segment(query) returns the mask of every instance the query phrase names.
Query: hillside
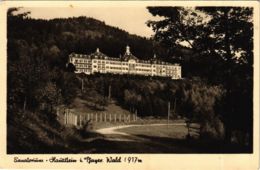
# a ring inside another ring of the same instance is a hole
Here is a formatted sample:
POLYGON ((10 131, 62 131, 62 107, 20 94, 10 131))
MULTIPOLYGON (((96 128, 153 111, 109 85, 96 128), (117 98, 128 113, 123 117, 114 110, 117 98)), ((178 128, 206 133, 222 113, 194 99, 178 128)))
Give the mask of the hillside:
MULTIPOLYGON (((67 55, 72 52, 88 54, 96 50, 98 46, 102 52, 112 57, 117 57, 125 51, 125 46, 130 45, 134 54, 142 59, 146 59, 153 56, 153 53, 160 49, 158 48, 152 48, 155 46, 152 41, 140 36, 130 34, 127 32, 118 28, 107 25, 103 22, 92 18, 82 17, 77 18, 59 19, 46 20, 26 18, 25 20, 17 21, 11 21, 8 23, 9 27, 8 37, 11 38, 9 42, 9 50, 19 42, 11 41, 16 39, 23 40, 24 45, 32 48, 34 46, 44 46, 46 51, 58 55, 55 57, 61 56, 63 60, 62 63, 67 62, 67 55)), ((14 52, 10 51, 10 59, 18 57, 14 52)))

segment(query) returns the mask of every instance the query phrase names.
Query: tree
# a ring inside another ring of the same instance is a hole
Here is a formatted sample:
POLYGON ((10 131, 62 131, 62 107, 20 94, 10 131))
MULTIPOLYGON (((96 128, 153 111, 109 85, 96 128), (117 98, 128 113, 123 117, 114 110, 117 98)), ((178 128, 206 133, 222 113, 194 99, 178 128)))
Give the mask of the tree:
POLYGON ((74 99, 77 96, 80 83, 80 82, 76 77, 74 73, 72 73, 64 72, 62 76, 62 82, 63 82, 60 88, 61 88, 61 93, 65 104, 70 104, 74 99))
POLYGON ((55 84, 51 82, 47 82, 45 86, 41 88, 39 88, 36 94, 36 97, 40 103, 43 103, 49 105, 51 110, 49 111, 53 112, 53 108, 56 106, 57 106, 62 103, 62 100, 61 91, 55 84))
POLYGON ((187 118, 187 122, 188 130, 190 122, 195 122, 200 124, 200 133, 201 137, 207 136, 208 137, 212 137, 218 139, 223 139, 224 133, 221 125, 224 124, 220 120, 220 116, 218 110, 214 108, 218 106, 220 100, 221 102, 224 97, 226 92, 222 86, 216 86, 208 85, 200 80, 193 80, 185 84, 179 89, 181 104, 180 106, 182 111, 184 112, 184 116, 187 118))
MULTIPOLYGON (((253 67, 253 22, 252 15, 253 9, 248 7, 205 7, 191 8, 169 7, 148 7, 149 12, 155 16, 157 15, 164 18, 159 21, 149 21, 147 26, 151 26, 155 32, 155 39, 169 47, 170 51, 174 52, 177 47, 185 42, 188 47, 193 50, 193 60, 188 61, 193 63, 194 70, 201 69, 197 76, 206 78, 209 83, 222 85, 226 90, 226 94, 223 99, 220 111, 218 113, 225 125, 226 141, 230 143, 232 131, 243 128, 245 134, 249 134, 252 141, 252 118, 253 114, 252 109, 252 93, 253 89, 252 85, 253 67), (236 116, 246 118, 244 122, 236 119, 236 116)), ((184 63, 184 70, 187 63, 184 63)))
POLYGON ((46 64, 42 58, 34 58, 31 56, 20 56, 20 60, 16 61, 9 65, 8 70, 8 83, 8 92, 10 96, 16 96, 15 102, 18 103, 22 104, 23 110, 26 110, 28 106, 30 110, 34 108, 37 107, 37 103, 35 99, 34 92, 40 87, 42 83, 46 81, 46 73, 48 73, 46 64))
POLYGON ((136 112, 134 111, 136 110, 138 105, 142 99, 141 95, 137 94, 135 93, 137 92, 131 91, 126 89, 125 91, 124 89, 124 100, 125 104, 130 108, 128 109, 132 112, 136 112))
POLYGON ((249 134, 251 141, 252 139, 252 120, 253 113, 252 109, 253 105, 252 101, 254 96, 252 94, 253 88, 252 84, 253 78, 253 22, 252 15, 253 9, 248 7, 232 7, 234 8, 226 7, 220 8, 220 7, 213 8, 197 8, 213 18, 209 21, 208 26, 211 31, 211 37, 214 37, 215 42, 211 50, 215 50, 216 52, 224 61, 222 74, 223 78, 223 83, 227 91, 225 103, 222 112, 222 116, 226 129, 226 142, 231 140, 232 131, 239 129, 244 131, 245 134, 249 134), (242 123, 241 117, 245 118, 242 123))

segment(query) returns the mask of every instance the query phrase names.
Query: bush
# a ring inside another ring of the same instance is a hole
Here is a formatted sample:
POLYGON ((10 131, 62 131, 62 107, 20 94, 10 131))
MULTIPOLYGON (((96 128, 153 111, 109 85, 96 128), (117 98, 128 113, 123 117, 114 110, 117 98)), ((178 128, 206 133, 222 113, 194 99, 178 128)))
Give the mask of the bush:
POLYGON ((200 134, 202 138, 207 138, 222 139, 224 135, 224 128, 223 123, 218 117, 218 113, 216 113, 216 108, 218 101, 222 99, 226 91, 221 86, 217 86, 209 85, 205 83, 200 80, 194 80, 189 83, 185 84, 180 90, 181 100, 181 107, 185 114, 185 117, 193 121, 200 123, 201 127, 201 134, 200 134))

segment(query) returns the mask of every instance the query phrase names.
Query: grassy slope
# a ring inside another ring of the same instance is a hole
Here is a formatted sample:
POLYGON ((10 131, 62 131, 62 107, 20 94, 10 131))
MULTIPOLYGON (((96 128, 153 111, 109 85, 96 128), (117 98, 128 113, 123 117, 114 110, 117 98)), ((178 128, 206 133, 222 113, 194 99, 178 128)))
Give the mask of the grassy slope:
MULTIPOLYGON (((116 104, 115 101, 111 101, 108 105, 104 107, 104 110, 96 110, 98 109, 94 108, 94 104, 91 97, 89 97, 89 100, 86 100, 79 97, 77 97, 73 102, 70 107, 71 112, 75 113, 76 114, 86 115, 87 114, 101 114, 106 113, 107 115, 111 114, 112 115, 116 114, 117 115, 121 114, 122 115, 126 115, 133 114, 126 110, 116 104)), ((114 126, 125 124, 126 123, 120 122, 97 122, 93 121, 90 126, 90 129, 94 130, 96 129, 114 126)))
POLYGON ((77 114, 82 114, 95 113, 99 114, 103 113, 112 114, 118 114, 116 115, 123 114, 132 114, 127 110, 126 110, 119 106, 114 102, 110 102, 107 106, 104 107, 104 110, 98 110, 94 108, 94 103, 90 100, 85 100, 78 97, 78 98, 75 99, 71 105, 71 111, 77 114))
MULTIPOLYGON (((22 110, 19 114, 10 119, 8 124, 7 149, 7 154, 17 154, 21 153, 25 154, 30 153, 78 153, 79 151, 78 145, 82 140, 81 136, 80 131, 75 128, 71 127, 66 127, 62 125, 51 116, 45 113, 22 112, 22 110)), ((84 137, 91 138, 94 134, 89 133, 84 135, 84 137)), ((85 152, 90 152, 91 147, 85 146, 85 152)), ((96 133, 94 135, 96 138, 96 133)))

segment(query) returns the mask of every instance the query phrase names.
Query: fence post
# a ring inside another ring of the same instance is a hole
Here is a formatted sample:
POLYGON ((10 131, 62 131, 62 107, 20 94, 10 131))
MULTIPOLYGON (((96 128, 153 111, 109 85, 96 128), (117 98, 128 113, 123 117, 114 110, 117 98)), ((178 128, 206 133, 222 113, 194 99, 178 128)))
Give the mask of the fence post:
POLYGON ((116 123, 116 114, 114 114, 114 120, 116 123))
POLYGON ((68 109, 67 116, 67 124, 71 123, 70 122, 70 113, 68 109))
POLYGON ((66 112, 64 110, 64 118, 63 116, 64 120, 64 124, 66 125, 66 112))
POLYGON ((65 119, 66 117, 65 121, 67 125, 68 123, 68 113, 66 109, 65 111, 65 116, 66 114, 65 119))
POLYGON ((71 114, 72 118, 71 124, 74 125, 75 117, 75 115, 73 113, 71 114))
POLYGON ((95 116, 96 118, 96 123, 98 121, 97 112, 95 116))
POLYGON ((68 123, 72 124, 73 120, 73 116, 71 112, 69 113, 70 115, 70 122, 68 123))
POLYGON ((70 118, 71 120, 70 114, 68 111, 68 123, 66 124, 70 124, 70 118))
POLYGON ((71 124, 74 125, 74 114, 71 114, 71 119, 72 117, 71 124))
POLYGON ((121 122, 121 113, 119 116, 119 122, 121 122))
POLYGON ((110 112, 109 117, 110 122, 112 122, 112 117, 110 112))
POLYGON ((129 122, 130 124, 130 115, 127 115, 126 118, 126 122, 129 122))
POLYGON ((90 114, 87 114, 87 122, 90 118, 90 114))
POLYGON ((75 126, 77 126, 78 115, 75 115, 75 126))
POLYGON ((59 115, 60 110, 58 106, 56 109, 56 115, 59 116, 59 115))
POLYGON ((69 119, 70 119, 69 115, 70 117, 68 110, 66 114, 67 114, 67 124, 69 124, 69 119))
POLYGON ((80 113, 79 118, 79 125, 81 128, 82 124, 82 118, 80 113))
POLYGON ((104 114, 104 122, 106 122, 106 111, 104 114))

